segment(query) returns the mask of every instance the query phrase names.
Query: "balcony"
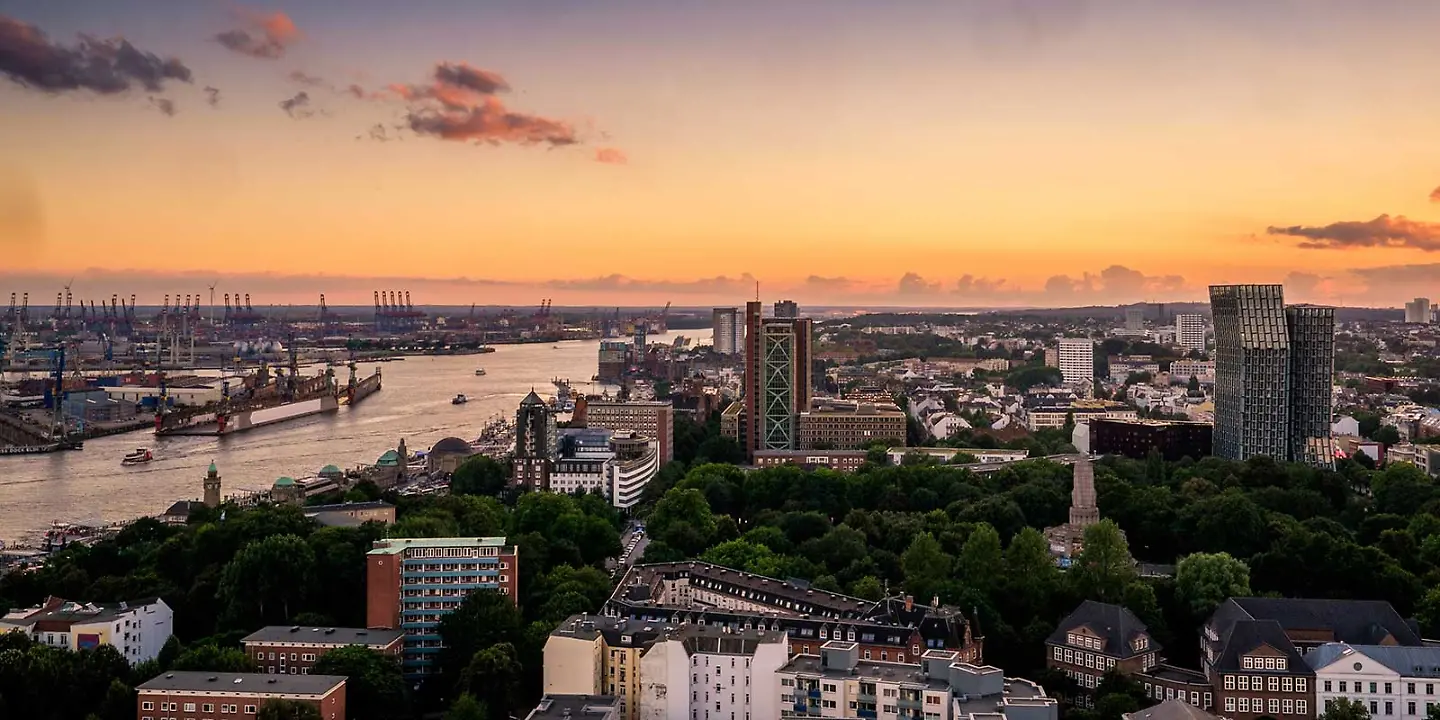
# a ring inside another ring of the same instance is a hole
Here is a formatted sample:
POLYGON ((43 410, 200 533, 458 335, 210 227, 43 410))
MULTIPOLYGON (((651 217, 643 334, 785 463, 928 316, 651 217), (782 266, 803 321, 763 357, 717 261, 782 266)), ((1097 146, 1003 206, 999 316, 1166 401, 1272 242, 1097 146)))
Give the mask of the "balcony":
POLYGON ((807 692, 808 697, 817 699, 821 697, 821 689, 812 689, 807 692))

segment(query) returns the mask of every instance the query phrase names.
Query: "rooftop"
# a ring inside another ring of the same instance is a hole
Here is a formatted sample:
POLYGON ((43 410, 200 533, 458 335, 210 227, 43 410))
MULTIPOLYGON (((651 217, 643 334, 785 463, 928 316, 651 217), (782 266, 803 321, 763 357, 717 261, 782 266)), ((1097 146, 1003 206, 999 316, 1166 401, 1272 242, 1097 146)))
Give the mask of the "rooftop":
POLYGON ((564 718, 591 718, 595 720, 612 717, 616 710, 616 698, 612 696, 582 695, 548 695, 543 697, 535 709, 527 716, 525 720, 548 720, 564 718))
POLYGON ((143 694, 147 691, 183 691, 225 693, 274 694, 322 696, 346 682, 346 677, 325 675, 291 675, 248 673, 233 673, 194 671, 172 671, 156 677, 139 685, 136 689, 143 694))
POLYGON ((1170 699, 1150 707, 1123 715, 1124 720, 1218 720, 1219 716, 1210 713, 1177 699, 1170 699))
POLYGON ((1384 645, 1351 645, 1343 643, 1328 643, 1305 654, 1305 661, 1313 669, 1318 671, 1339 660, 1361 660, 1361 655, 1380 664, 1404 677, 1429 678, 1440 678, 1440 646, 1409 647, 1384 645))
POLYGON ((258 630, 243 638, 241 642, 333 644, 338 645, 363 645, 375 647, 384 647, 405 635, 402 630, 297 626, 268 626, 258 630))
POLYGON ((497 537, 461 537, 439 538, 401 538, 381 540, 376 542, 376 546, 366 553, 372 555, 391 555, 398 554, 409 548, 445 548, 468 547, 505 547, 507 538, 503 536, 497 537))
POLYGON ((38 623, 48 623, 51 627, 76 623, 85 624, 109 621, 161 601, 158 597, 148 597, 116 603, 81 603, 50 597, 42 606, 14 611, 6 616, 6 622, 12 625, 30 625, 38 623))
POLYGON ((337 512, 361 510, 375 510, 395 507, 391 504, 383 501, 369 501, 307 506, 302 509, 306 515, 329 512, 337 512))

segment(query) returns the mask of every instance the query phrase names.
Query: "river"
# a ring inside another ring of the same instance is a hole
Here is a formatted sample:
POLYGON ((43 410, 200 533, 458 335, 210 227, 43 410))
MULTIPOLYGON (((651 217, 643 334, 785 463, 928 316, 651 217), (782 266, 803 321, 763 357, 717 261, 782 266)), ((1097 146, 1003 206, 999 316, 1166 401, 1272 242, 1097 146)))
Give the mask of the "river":
MULTIPOLYGON (((342 407, 337 414, 314 416, 227 437, 156 437, 147 430, 88 440, 83 450, 34 456, 0 456, 0 539, 13 542, 56 521, 99 524, 161 513, 177 499, 198 499, 208 465, 214 460, 221 475, 225 494, 267 488, 280 476, 307 477, 329 463, 345 469, 371 463, 403 437, 410 451, 424 450, 449 435, 473 441, 484 423, 498 414, 512 415, 531 388, 545 398, 554 394, 553 378, 569 379, 577 392, 587 392, 597 368, 598 340, 498 346, 493 354, 444 357, 411 357, 399 362, 359 365, 361 378, 378 366, 383 372, 383 389, 353 408, 342 407), (122 468, 120 458, 141 445, 153 449, 154 462, 122 468), (454 406, 450 402, 457 393, 465 394, 470 402, 454 406), (484 367, 486 376, 474 376, 475 368, 484 367)), ((691 329, 650 337, 655 342, 668 342, 681 335, 708 344, 710 329, 691 329)))

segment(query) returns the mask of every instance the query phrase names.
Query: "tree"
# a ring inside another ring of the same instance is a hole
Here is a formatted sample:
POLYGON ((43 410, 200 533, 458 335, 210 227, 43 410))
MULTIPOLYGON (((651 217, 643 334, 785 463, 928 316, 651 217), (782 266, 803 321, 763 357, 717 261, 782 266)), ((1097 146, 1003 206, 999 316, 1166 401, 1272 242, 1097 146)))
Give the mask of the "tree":
POLYGON ((976 526, 964 543, 958 558, 957 569, 961 579, 968 586, 987 593, 991 592, 997 583, 1003 576, 1004 559, 999 535, 995 528, 987 524, 983 523, 976 526))
POLYGON ((315 562, 314 553, 304 539, 293 534, 271 536, 244 546, 225 567, 220 583, 219 598, 226 616, 235 628, 269 624, 284 624, 299 610, 310 593, 315 562))
POLYGON ((941 583, 949 577, 953 563, 953 558, 944 552, 939 542, 929 533, 921 533, 916 536, 902 556, 902 564, 906 592, 921 599, 922 603, 927 596, 938 594, 941 583))
POLYGON ((770 577, 777 577, 780 573, 779 557, 766 546, 740 539, 726 542, 715 546, 701 555, 701 559, 710 563, 770 577))
POLYGON ((715 530, 716 520, 704 495, 697 489, 677 489, 670 491, 657 503, 648 520, 647 527, 653 538, 681 551, 688 556, 697 556, 706 549, 715 530))
POLYGON ((853 584, 851 588, 851 595, 868 600, 878 600, 882 599, 884 593, 884 589, 880 581, 872 575, 863 576, 853 584))
POLYGON ((1103 519, 1098 523, 1086 528, 1083 535, 1082 548, 1070 571, 1074 576, 1077 586, 1085 597, 1106 602, 1116 602, 1121 599, 1124 589, 1137 575, 1134 562, 1123 534, 1119 527, 1111 519, 1103 519))
POLYGON ((1196 553, 1181 558, 1177 566, 1176 577, 1176 592, 1180 599, 1187 604, 1195 617, 1207 617, 1221 602, 1230 597, 1243 597, 1251 595, 1249 580, 1249 567, 1243 562, 1223 552, 1219 553, 1196 553))
POLYGON ((1194 396, 1198 396, 1201 392, 1201 386, 1197 375, 1191 375, 1187 385, 1187 394, 1194 396))
POLYGON ((521 636, 522 620, 520 613, 509 596, 493 592, 473 592, 457 608, 441 618, 439 632, 444 644, 439 657, 440 672, 455 681, 461 678, 464 670, 482 649, 502 643, 517 643, 521 636))
POLYGON ((517 657, 515 646, 510 643, 499 643, 475 653, 462 676, 459 688, 465 694, 469 694, 503 717, 517 708, 522 667, 517 657))
POLYGON ((247 673, 256 671, 256 666, 249 656, 243 650, 234 647, 222 648, 208 643, 187 649, 177 657, 170 670, 247 673))
POLYGON ((265 701, 259 708, 256 720, 325 720, 316 705, 307 702, 279 699, 265 701))
POLYGON ((320 656, 312 670, 314 674, 343 676, 347 678, 346 688, 347 712, 349 720, 387 720, 409 715, 406 688, 399 665, 393 656, 384 655, 359 644, 331 650, 320 656))
POLYGON ((478 455, 469 458, 459 465, 452 474, 449 488, 452 495, 468 495, 499 496, 508 486, 508 474, 503 466, 488 456, 478 455))
POLYGON ((1338 697, 1327 703, 1325 710, 1319 716, 1319 720, 1369 720, 1371 716, 1367 709, 1362 702, 1343 697, 1338 697))
POLYGON ((444 720, 488 720, 489 716, 485 706, 469 694, 461 694, 444 716, 444 720))

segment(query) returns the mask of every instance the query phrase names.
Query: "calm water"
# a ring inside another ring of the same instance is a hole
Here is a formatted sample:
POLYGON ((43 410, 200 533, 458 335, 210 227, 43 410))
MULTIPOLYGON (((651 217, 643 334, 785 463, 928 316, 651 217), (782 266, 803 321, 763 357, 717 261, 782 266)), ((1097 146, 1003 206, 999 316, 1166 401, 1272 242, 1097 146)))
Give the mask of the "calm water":
MULTIPOLYGON (((160 513, 177 499, 198 499, 205 470, 213 459, 222 475, 225 493, 266 488, 279 476, 305 477, 329 463, 345 468, 371 463, 403 437, 411 450, 425 450, 445 436, 473 440, 485 422, 499 413, 514 414, 521 398, 533 388, 544 397, 554 395, 553 378, 569 379, 576 390, 584 393, 597 369, 598 341, 572 341, 557 344, 497 346, 493 354, 452 357, 420 357, 358 368, 362 378, 380 366, 384 377, 383 390, 351 409, 342 407, 338 414, 312 417, 223 438, 187 437, 156 437, 144 431, 88 440, 83 451, 37 456, 0 457, 0 540, 14 541, 57 520, 88 523, 116 521, 160 513), (139 446, 151 446, 156 460, 143 466, 121 467, 122 456, 139 446), (450 404, 456 393, 464 393, 470 402, 458 406, 450 404), (486 368, 486 376, 474 376, 476 367, 486 368)), ((679 331, 651 338, 660 343, 681 335, 709 343, 710 329, 679 331)))

